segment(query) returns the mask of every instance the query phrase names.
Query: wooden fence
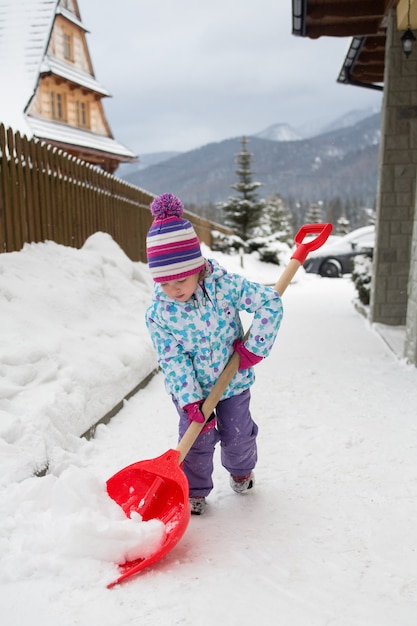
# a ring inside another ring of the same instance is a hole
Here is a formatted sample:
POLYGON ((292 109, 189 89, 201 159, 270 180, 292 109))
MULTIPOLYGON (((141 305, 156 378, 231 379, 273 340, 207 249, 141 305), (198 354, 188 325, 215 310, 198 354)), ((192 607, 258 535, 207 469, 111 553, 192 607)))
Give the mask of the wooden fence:
MULTIPOLYGON (((36 140, 30 140, 0 123, 0 252, 20 251, 25 243, 50 240, 63 245, 80 248, 88 237, 99 230, 110 234, 132 261, 146 262, 146 234, 152 222, 149 206, 154 197, 152 193, 142 190, 52 146, 36 140)), ((192 222, 201 241, 212 246, 212 230, 230 233, 228 229, 185 211, 184 216, 192 222)))

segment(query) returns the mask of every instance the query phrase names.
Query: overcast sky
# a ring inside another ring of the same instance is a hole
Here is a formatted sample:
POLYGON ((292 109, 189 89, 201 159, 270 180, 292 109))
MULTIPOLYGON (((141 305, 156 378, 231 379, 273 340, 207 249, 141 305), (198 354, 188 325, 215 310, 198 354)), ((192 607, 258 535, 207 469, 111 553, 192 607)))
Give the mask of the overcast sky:
POLYGON ((296 128, 315 120, 331 121, 348 111, 370 107, 381 108, 382 94, 374 90, 340 84, 336 82, 352 38, 323 38, 312 40, 292 35, 292 0, 115 0, 111 2, 100 0, 78 0, 82 19, 89 32, 87 40, 96 77, 113 95, 104 101, 104 109, 114 137, 139 155, 162 151, 188 151, 209 143, 256 133, 275 123, 288 123, 296 128))

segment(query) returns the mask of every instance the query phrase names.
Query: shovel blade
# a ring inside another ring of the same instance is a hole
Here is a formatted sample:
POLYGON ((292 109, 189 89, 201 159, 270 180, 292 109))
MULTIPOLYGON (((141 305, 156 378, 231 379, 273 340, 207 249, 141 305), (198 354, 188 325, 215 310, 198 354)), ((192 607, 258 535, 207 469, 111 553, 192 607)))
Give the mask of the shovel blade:
POLYGON ((140 513, 144 522, 153 519, 160 519, 165 526, 165 537, 161 546, 152 554, 145 558, 127 562, 118 566, 121 572, 119 577, 106 586, 110 588, 162 559, 178 542, 183 535, 188 525, 190 517, 190 510, 188 498, 188 483, 186 477, 179 464, 179 452, 175 450, 169 450, 158 458, 138 462, 124 468, 107 480, 106 486, 109 496, 119 504, 128 518, 133 512, 140 513))

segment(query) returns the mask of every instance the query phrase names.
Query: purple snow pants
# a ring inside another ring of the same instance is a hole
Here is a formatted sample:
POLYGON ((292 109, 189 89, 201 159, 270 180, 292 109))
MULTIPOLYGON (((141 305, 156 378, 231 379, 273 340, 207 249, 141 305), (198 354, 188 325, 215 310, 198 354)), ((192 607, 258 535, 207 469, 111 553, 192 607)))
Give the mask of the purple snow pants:
MULTIPOLYGON (((188 480, 190 497, 201 496, 207 496, 213 488, 212 474, 213 470, 213 457, 216 444, 220 441, 221 451, 221 462, 224 468, 231 474, 238 476, 246 475, 255 467, 257 460, 257 454, 256 437, 259 429, 251 416, 249 408, 250 398, 250 391, 246 390, 239 395, 220 401, 216 408, 216 428, 200 434, 184 460, 183 468, 188 480)), ((189 426, 189 422, 187 414, 179 408, 174 400, 180 418, 179 425, 179 437, 181 438, 189 426)))

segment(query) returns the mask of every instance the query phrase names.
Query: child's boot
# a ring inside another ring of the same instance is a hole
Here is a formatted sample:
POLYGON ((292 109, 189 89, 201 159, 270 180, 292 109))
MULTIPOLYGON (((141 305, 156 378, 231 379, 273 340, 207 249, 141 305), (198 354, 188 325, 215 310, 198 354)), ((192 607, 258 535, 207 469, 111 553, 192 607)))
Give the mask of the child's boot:
POLYGON ((197 515, 201 515, 204 514, 206 507, 206 501, 205 497, 190 497, 189 500, 191 512, 191 514, 197 515))
POLYGON ((232 488, 236 493, 243 494, 249 491, 254 487, 255 480, 254 473, 250 472, 248 475, 240 476, 230 475, 230 484, 232 488))

